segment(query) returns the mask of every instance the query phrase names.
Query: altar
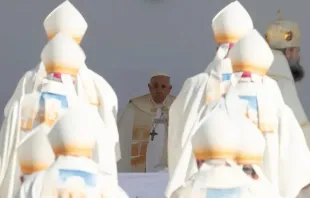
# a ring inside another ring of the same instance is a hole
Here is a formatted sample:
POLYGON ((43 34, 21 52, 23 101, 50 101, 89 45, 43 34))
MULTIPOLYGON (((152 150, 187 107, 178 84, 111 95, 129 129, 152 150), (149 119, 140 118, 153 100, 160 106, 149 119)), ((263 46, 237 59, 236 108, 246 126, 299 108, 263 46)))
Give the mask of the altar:
POLYGON ((119 173, 118 176, 119 184, 128 195, 131 198, 165 198, 164 193, 165 190, 168 183, 169 177, 168 173, 166 172, 158 172, 156 173, 119 173))

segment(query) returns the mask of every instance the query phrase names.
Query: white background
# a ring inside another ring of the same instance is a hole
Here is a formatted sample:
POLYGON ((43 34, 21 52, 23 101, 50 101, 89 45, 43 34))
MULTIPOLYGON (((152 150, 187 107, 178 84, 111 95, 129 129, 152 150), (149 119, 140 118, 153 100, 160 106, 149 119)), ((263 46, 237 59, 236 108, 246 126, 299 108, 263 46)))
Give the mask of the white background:
MULTIPOLYGON (((150 75, 154 72, 166 72, 170 74, 173 85, 173 94, 177 94, 185 79, 190 76, 203 71, 213 56, 215 48, 211 26, 211 21, 214 15, 230 1, 226 0, 71 0, 85 17, 89 25, 88 30, 82 45, 87 55, 87 63, 89 67, 106 78, 114 88, 119 98, 120 107, 124 107, 130 98, 147 93, 147 85, 150 75)), ((0 82, 1 95, 0 100, 0 108, 2 109, 12 93, 19 79, 23 73, 36 65, 40 60, 40 53, 46 42, 46 39, 42 23, 47 14, 61 2, 61 0, 2 0, 0 4, 0 59, 1 63, 0 82)), ((302 102, 309 116, 310 114, 310 96, 309 92, 310 76, 309 62, 310 58, 310 42, 309 38, 310 32, 310 0, 239 0, 247 8, 253 19, 256 28, 263 34, 269 22, 275 21, 277 8, 282 8, 283 18, 297 21, 300 25, 302 36, 302 62, 306 71, 306 78, 298 87, 302 102)))

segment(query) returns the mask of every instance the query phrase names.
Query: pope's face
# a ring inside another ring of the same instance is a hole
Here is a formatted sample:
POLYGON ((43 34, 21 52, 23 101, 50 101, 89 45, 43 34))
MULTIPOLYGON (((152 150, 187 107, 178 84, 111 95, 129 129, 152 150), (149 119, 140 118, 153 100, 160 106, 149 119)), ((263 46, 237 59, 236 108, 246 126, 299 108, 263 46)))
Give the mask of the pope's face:
POLYGON ((154 101, 155 102, 159 104, 163 103, 165 99, 170 92, 172 88, 171 84, 170 83, 170 78, 166 76, 156 76, 152 78, 151 81, 148 86, 151 94, 154 101))
POLYGON ((302 66, 300 64, 300 49, 299 47, 295 47, 293 48, 289 48, 285 49, 285 55, 288 61, 292 74, 294 78, 295 82, 297 82, 303 79, 304 75, 304 71, 302 66))

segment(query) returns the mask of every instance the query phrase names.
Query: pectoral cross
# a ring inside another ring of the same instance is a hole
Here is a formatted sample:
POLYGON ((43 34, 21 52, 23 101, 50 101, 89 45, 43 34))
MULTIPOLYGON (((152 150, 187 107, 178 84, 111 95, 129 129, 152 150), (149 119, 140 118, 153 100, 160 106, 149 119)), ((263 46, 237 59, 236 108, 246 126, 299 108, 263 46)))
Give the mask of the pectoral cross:
POLYGON ((151 141, 154 141, 154 137, 159 134, 157 133, 156 133, 155 129, 152 129, 152 132, 150 133, 151 137, 151 141))

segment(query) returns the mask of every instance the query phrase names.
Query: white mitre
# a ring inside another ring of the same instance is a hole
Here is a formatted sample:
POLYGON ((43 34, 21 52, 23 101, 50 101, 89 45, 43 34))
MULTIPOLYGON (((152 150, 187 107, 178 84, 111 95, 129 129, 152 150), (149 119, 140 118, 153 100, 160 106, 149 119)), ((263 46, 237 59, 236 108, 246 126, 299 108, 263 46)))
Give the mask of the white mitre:
POLYGON ((27 133, 21 141, 18 148, 18 157, 21 170, 24 175, 29 175, 39 171, 45 170, 54 162, 55 156, 47 136, 46 126, 40 125, 33 131, 27 133))
POLYGON ((253 23, 251 17, 245 8, 241 5, 239 1, 234 1, 221 10, 213 19, 212 22, 212 26, 216 42, 219 44, 224 43, 235 43, 239 40, 249 32, 249 30, 253 29, 253 23))
MULTIPOLYGON (((272 49, 281 49, 293 47, 300 47, 300 31, 299 27, 297 23, 290 21, 284 20, 283 21, 281 16, 278 16, 277 20, 274 24, 270 24, 267 29, 266 35, 266 39, 272 49)), ((278 11, 278 15, 280 15, 280 11, 278 11)))
POLYGON ((45 19, 43 24, 48 38, 50 41, 57 33, 61 32, 67 34, 71 37, 79 44, 83 38, 85 34, 88 27, 87 23, 81 13, 75 8, 73 4, 66 0, 52 11, 45 19))
POLYGON ((84 66, 84 64, 86 57, 85 53, 82 49, 71 37, 67 35, 62 33, 58 33, 53 39, 49 41, 43 49, 41 53, 41 60, 43 61, 47 73, 57 73, 68 74, 73 76, 77 76, 80 68, 84 66))
MULTIPOLYGON (((206 161, 205 163, 212 163, 213 160, 216 164, 220 160, 225 162, 219 166, 215 169, 210 169, 204 181, 205 187, 212 188, 237 187, 242 184, 248 182, 248 180, 243 172, 238 168, 234 165, 232 165, 236 167, 225 166, 225 163, 230 163, 234 164, 234 160, 236 159, 239 149, 240 144, 241 134, 240 130, 233 119, 227 114, 226 110, 220 109, 214 111, 208 118, 204 118, 199 124, 198 129, 192 139, 193 149, 194 154, 197 160, 202 160, 206 161)), ((204 165, 202 165, 201 170, 202 170, 204 165)))
POLYGON ((52 130, 48 135, 50 142, 57 157, 61 155, 66 156, 74 156, 92 158, 93 150, 96 144, 96 135, 98 132, 98 127, 103 122, 100 118, 99 114, 95 113, 92 108, 85 104, 81 104, 73 107, 68 110, 57 122, 54 126, 52 130))
POLYGON ((257 127, 256 125, 249 120, 245 118, 243 122, 239 125, 242 129, 242 133, 240 150, 238 155, 237 158, 237 162, 238 164, 247 165, 261 165, 261 164, 263 160, 265 148, 265 141, 264 137, 262 133, 257 127))
POLYGON ((220 110, 211 114, 213 115, 203 121, 193 137, 192 141, 193 145, 194 154, 197 160, 223 159, 233 160, 236 158, 238 150, 239 150, 240 134, 233 120, 229 117, 225 111, 220 110))
POLYGON ((232 63, 233 72, 249 72, 261 75, 266 75, 273 61, 274 57, 272 51, 263 37, 259 33, 256 29, 252 29, 249 33, 233 46, 229 53, 229 57, 232 63))

